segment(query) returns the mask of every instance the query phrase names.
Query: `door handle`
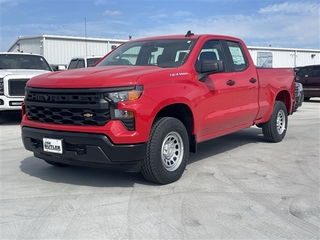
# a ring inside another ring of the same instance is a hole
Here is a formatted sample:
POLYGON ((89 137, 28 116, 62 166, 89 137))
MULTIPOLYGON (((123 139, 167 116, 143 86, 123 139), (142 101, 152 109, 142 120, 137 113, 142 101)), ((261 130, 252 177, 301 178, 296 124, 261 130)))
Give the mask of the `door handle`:
POLYGON ((251 83, 255 83, 257 80, 258 79, 252 78, 249 80, 251 83))
POLYGON ((229 80, 225 83, 230 86, 231 86, 235 84, 235 81, 233 80, 229 80))

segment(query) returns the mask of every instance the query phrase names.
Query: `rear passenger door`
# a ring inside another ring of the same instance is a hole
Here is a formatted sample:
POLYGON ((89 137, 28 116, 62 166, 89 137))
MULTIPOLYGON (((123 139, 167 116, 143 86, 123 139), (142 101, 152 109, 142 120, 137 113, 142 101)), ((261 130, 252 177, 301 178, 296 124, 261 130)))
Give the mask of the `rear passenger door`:
POLYGON ((250 66, 246 53, 241 44, 241 43, 233 41, 224 41, 224 48, 229 65, 229 70, 233 73, 230 80, 234 82, 233 86, 236 91, 236 105, 235 110, 236 112, 235 117, 237 121, 237 126, 246 125, 252 123, 255 119, 257 115, 259 109, 258 100, 259 88, 257 72, 255 66, 250 66))

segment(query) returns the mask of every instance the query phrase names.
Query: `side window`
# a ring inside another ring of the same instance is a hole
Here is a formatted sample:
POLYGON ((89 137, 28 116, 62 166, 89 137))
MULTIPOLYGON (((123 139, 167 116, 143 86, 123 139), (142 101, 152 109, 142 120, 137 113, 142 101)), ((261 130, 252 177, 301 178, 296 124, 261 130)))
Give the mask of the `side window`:
POLYGON ((248 65, 247 59, 246 59, 241 47, 241 45, 237 42, 235 42, 227 41, 227 44, 232 57, 233 62, 235 67, 235 71, 242 71, 246 69, 248 65))
POLYGON ((70 65, 69 63, 68 69, 75 69, 77 64, 77 59, 75 60, 71 60, 70 65))
POLYGON ((84 68, 85 67, 85 63, 84 59, 79 59, 78 61, 77 68, 84 68))
POLYGON ((207 41, 203 46, 197 58, 196 64, 195 67, 196 71, 200 72, 201 70, 201 65, 204 60, 224 60, 222 49, 219 40, 209 40, 211 41, 207 41))
POLYGON ((314 66, 313 69, 312 73, 312 77, 315 77, 320 78, 320 66, 314 66))
POLYGON ((158 47, 157 46, 156 51, 152 52, 150 56, 149 62, 147 63, 151 64, 156 65, 158 64, 158 60, 162 58, 158 56, 162 56, 162 54, 164 50, 164 48, 162 47, 158 47))
POLYGON ((309 77, 309 72, 310 74, 311 67, 305 67, 301 69, 297 72, 296 76, 301 78, 305 78, 309 77))

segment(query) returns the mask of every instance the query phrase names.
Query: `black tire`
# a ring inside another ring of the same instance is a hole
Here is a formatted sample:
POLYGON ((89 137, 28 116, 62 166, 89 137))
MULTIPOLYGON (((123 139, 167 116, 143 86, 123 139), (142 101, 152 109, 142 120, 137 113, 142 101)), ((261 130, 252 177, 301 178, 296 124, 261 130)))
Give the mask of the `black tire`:
POLYGON ((286 134, 288 122, 288 115, 286 107, 283 102, 279 101, 275 101, 273 112, 268 122, 262 127, 262 131, 264 136, 268 141, 273 142, 278 142, 282 141, 286 134))
POLYGON ((147 151, 144 160, 142 161, 141 172, 146 179, 150 181, 162 184, 166 184, 174 182, 181 178, 186 166, 189 156, 189 139, 187 131, 185 127, 181 121, 175 118, 169 117, 164 117, 156 120, 152 128, 147 145, 147 151))
POLYGON ((304 101, 309 101, 310 99, 310 97, 304 97, 304 101))

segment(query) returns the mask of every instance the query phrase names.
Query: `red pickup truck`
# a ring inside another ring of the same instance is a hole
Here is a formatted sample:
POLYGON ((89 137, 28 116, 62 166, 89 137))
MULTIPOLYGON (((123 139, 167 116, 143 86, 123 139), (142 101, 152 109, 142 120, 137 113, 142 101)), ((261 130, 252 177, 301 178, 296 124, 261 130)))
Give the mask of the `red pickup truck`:
POLYGON ((155 37, 128 41, 105 56, 95 67, 50 73, 32 78, 27 84, 25 99, 22 111, 23 116, 21 124, 23 143, 26 149, 32 151, 35 157, 40 158, 53 165, 78 165, 115 168, 124 171, 141 171, 145 179, 162 184, 174 182, 182 176, 188 161, 189 152, 196 152, 198 143, 256 125, 260 127, 266 139, 272 142, 280 142, 286 134, 288 122, 288 115, 292 114, 295 88, 294 81, 294 73, 292 69, 257 69, 254 64, 246 47, 242 40, 233 37, 217 35, 197 35, 189 32, 185 35, 155 37))

